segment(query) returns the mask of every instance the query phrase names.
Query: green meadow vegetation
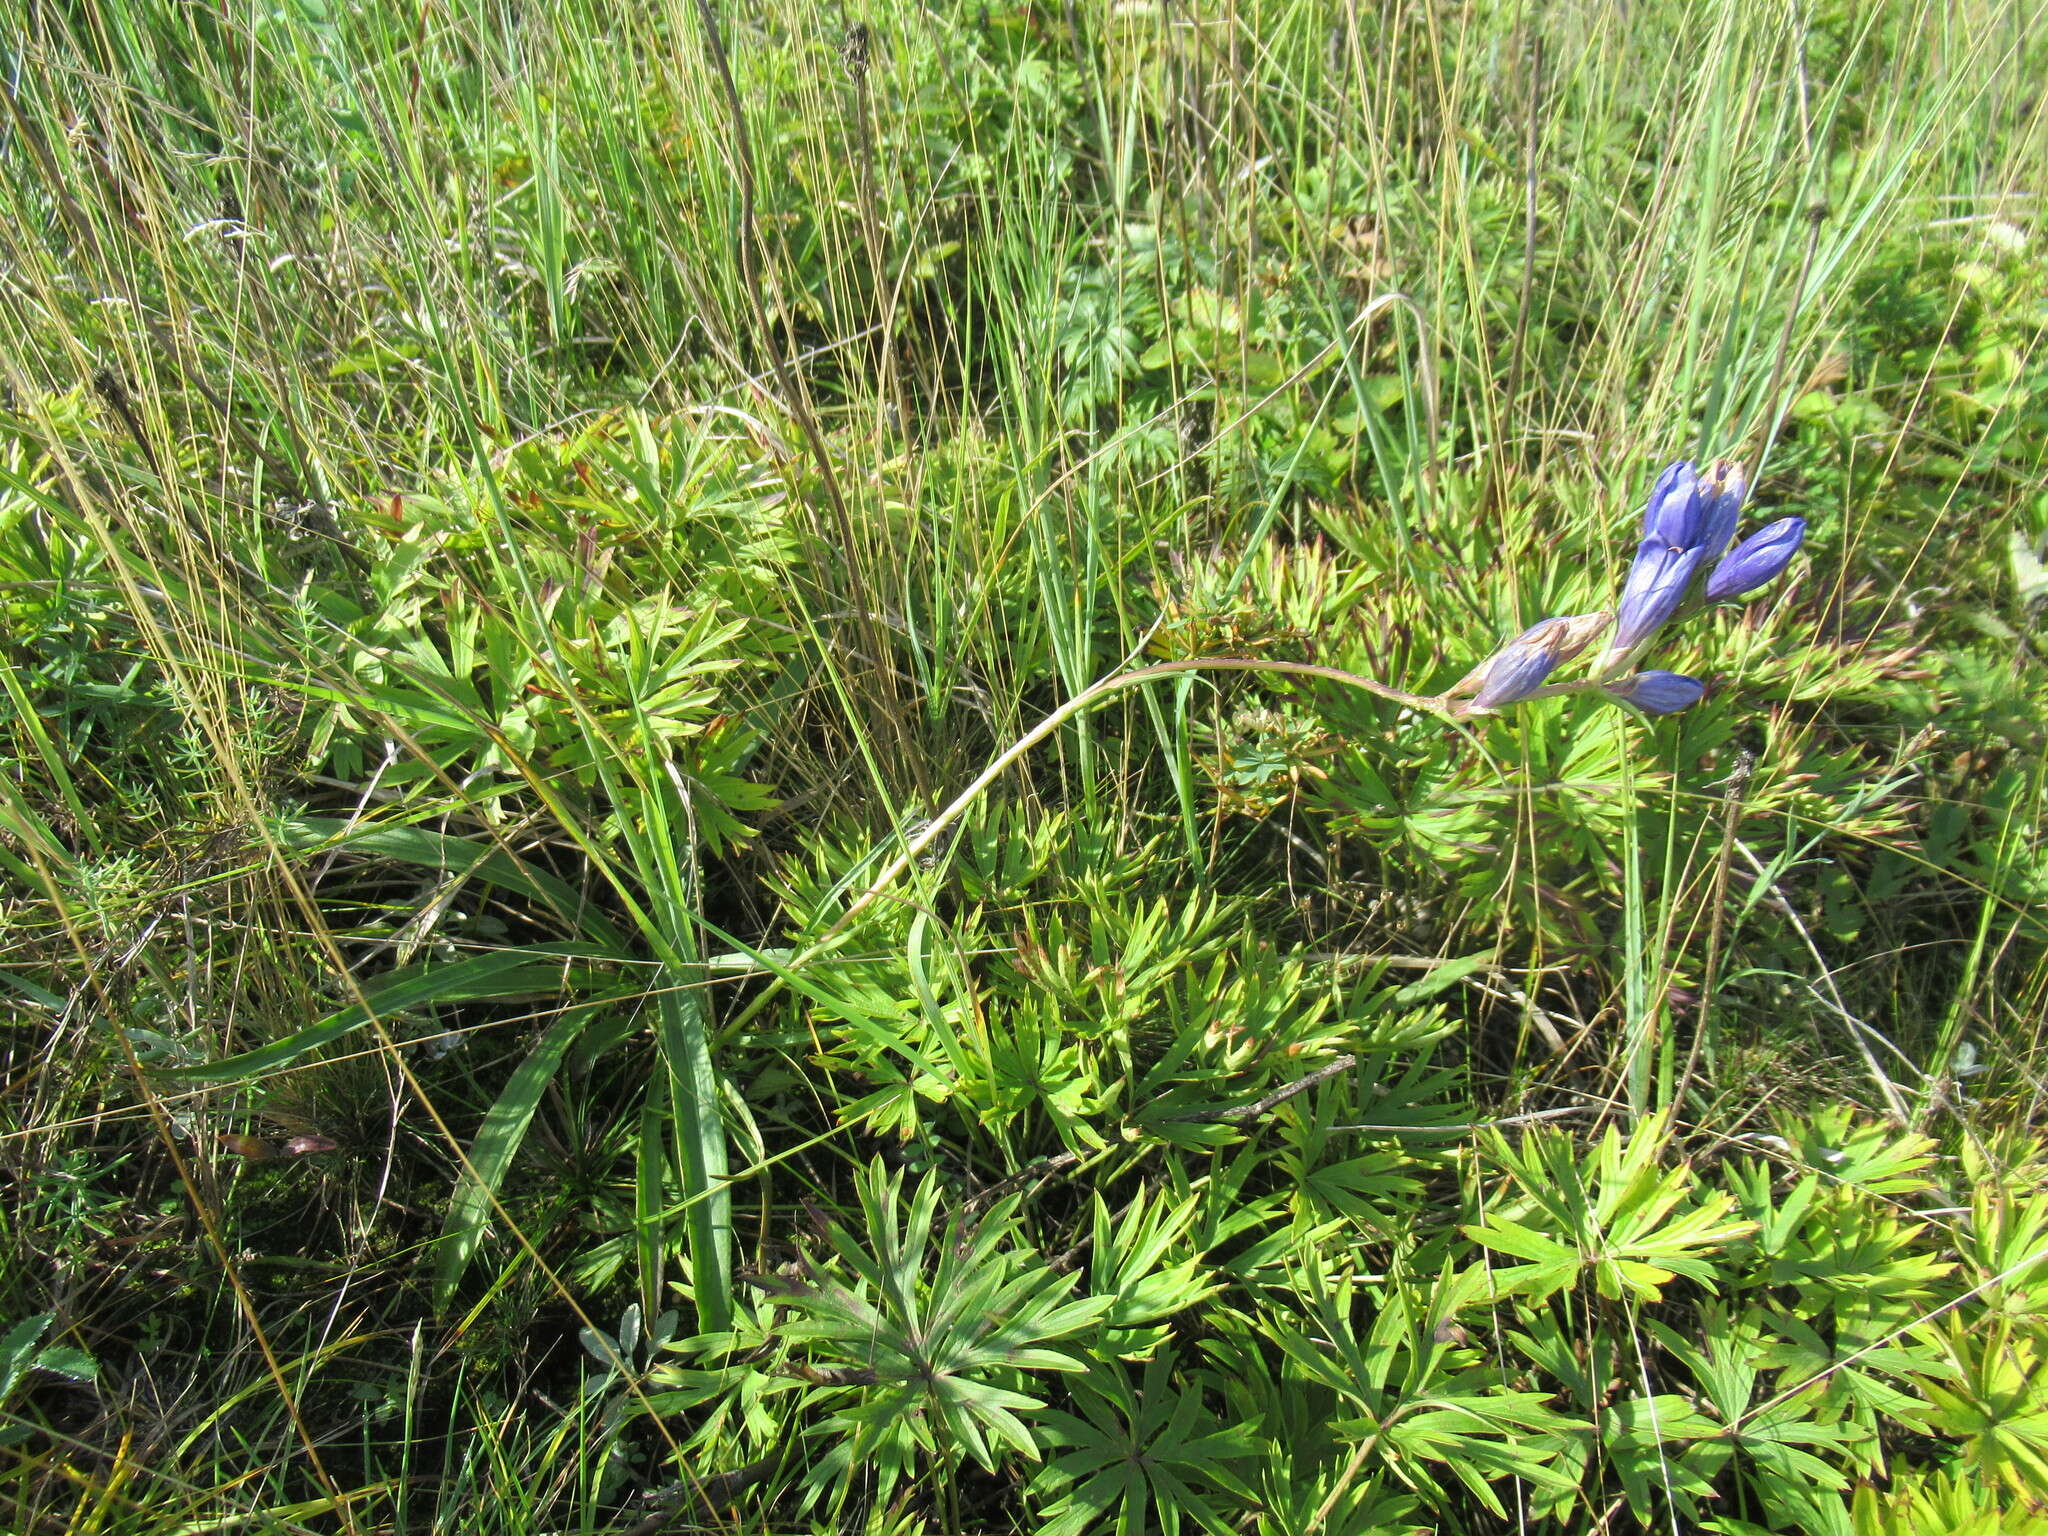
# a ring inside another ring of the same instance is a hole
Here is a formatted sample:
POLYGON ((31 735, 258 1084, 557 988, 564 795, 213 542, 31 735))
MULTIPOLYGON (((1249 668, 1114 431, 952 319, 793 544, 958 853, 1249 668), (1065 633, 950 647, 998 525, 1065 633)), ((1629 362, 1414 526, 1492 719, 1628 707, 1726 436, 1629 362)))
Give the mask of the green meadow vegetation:
POLYGON ((2032 0, 1220 0, 247 0, 0 0, 0 1529, 26 1536, 653 1536, 659 1532, 1233 1536, 2048 1533, 2048 18, 2032 0), (1614 605, 1660 469, 1681 458, 1748 472, 1743 528, 1803 517, 1805 546, 1773 584, 1659 631, 1644 659, 1707 684, 1691 708, 1657 717, 1582 690, 1479 711, 1440 696, 1537 621, 1614 605))

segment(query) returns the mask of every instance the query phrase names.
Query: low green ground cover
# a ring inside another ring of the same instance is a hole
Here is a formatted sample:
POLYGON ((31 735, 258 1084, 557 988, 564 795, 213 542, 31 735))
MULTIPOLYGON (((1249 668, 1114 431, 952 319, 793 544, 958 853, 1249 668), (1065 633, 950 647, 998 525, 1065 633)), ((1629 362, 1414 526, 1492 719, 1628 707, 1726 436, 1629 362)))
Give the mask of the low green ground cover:
POLYGON ((0 1527, 27 1533, 1147 1532, 1983 1533, 2048 1529, 2048 1144, 2039 1136, 2048 999, 2048 667, 2048 20, 2031 4, 1748 4, 757 4, 48 3, 12 7, 0 60, 0 1527), (1748 472, 1744 529, 1799 516, 1805 544, 1774 583, 1659 630, 1639 661, 1706 684, 1690 708, 1655 717, 1581 690, 1478 713, 1438 697, 1538 620, 1613 606, 1659 469, 1682 458, 1748 472))

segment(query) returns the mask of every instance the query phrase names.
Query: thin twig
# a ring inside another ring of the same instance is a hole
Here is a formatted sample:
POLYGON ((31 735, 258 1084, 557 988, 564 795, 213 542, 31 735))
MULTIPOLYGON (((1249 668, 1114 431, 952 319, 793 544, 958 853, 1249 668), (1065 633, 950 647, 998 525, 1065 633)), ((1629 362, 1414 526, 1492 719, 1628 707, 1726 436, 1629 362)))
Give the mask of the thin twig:
POLYGON ((1346 1054, 1307 1075, 1288 1084, 1249 1104, 1226 1108, 1196 1111, 1169 1117, 1165 1123, 1195 1123, 1236 1122, 1255 1118, 1268 1112, 1296 1096, 1354 1066, 1357 1059, 1355 1055, 1346 1054))
POLYGON ((1051 1177, 1072 1168, 1081 1161, 1081 1155, 1070 1149, 1034 1161, 1023 1168, 970 1197, 965 1203, 964 1211, 972 1213, 988 1206, 1034 1182, 1051 1177))
POLYGON ((1593 1112, 1602 1106, 1577 1105, 1555 1108, 1488 1120, 1438 1125, 1409 1125, 1361 1123, 1332 1126, 1333 1131, 1367 1132, 1397 1135, 1459 1135, 1557 1119, 1593 1112))

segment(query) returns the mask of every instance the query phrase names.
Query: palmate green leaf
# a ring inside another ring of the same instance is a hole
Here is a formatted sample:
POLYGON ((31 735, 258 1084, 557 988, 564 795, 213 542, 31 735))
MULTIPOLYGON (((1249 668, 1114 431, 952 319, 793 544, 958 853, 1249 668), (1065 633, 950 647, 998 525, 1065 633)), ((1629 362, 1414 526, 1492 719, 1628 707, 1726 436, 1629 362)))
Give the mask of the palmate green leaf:
POLYGON ((1763 1526, 1774 1533, 1798 1533, 1802 1536, 1854 1536, 1845 1497, 1836 1489, 1780 1475, 1755 1477, 1753 1484, 1763 1526))
POLYGON ((1609 1400, 1611 1384, 1618 1374, 1622 1341, 1605 1330, 1583 1328, 1549 1308, 1526 1308, 1526 1330, 1508 1329, 1504 1336, 1519 1354, 1536 1365, 1549 1378, 1562 1384, 1575 1413, 1590 1421, 1609 1400))
POLYGON ((1719 1190, 1688 1201, 1694 1178, 1687 1164, 1661 1169, 1656 1161, 1665 1144, 1665 1118, 1657 1115, 1636 1125, 1626 1139, 1612 1125, 1592 1151, 1580 1157, 1566 1135, 1546 1129, 1531 1130, 1517 1147, 1496 1131, 1486 1143, 1492 1160, 1508 1175, 1513 1192, 1504 1209, 1462 1229, 1475 1243, 1531 1262, 1501 1271, 1495 1279, 1499 1294, 1523 1294, 1540 1301, 1577 1280, 1590 1279, 1597 1293, 1610 1299, 1660 1300, 1662 1287, 1679 1274, 1707 1283, 1717 1271, 1706 1254, 1756 1230, 1753 1222, 1730 1219, 1734 1199, 1719 1190))
POLYGON ((1822 1189, 1818 1175, 1803 1176, 1780 1196, 1774 1190, 1779 1174, 1775 1165, 1757 1159, 1731 1159, 1720 1170, 1721 1180, 1734 1194, 1740 1214, 1758 1225, 1749 1245, 1763 1254, 1779 1254, 1790 1244, 1822 1189))
POLYGON ((1415 1536, 1432 1531, 1434 1504, 1405 1489, 1392 1478, 1363 1476, 1347 1471, 1342 1461, 1316 1461, 1296 1457, 1270 1443, 1258 1468, 1261 1496, 1257 1531, 1262 1536, 1415 1536))
POLYGON ((1761 1421, 1745 1423, 1734 1440, 1744 1455, 1765 1474, 1773 1474, 1785 1480, 1839 1491, 1849 1486, 1849 1476, 1837 1466, 1802 1447, 1815 1446, 1833 1449, 1839 1454, 1853 1454, 1859 1447, 1875 1438, 1859 1426, 1847 1423, 1825 1424, 1772 1415, 1761 1421))
POLYGON ((2048 1536, 2048 1512, 2014 1503, 2007 1509, 1999 1489, 1963 1472, 1948 1472, 1920 1475, 1895 1470, 1884 1490, 1869 1484, 1858 1486, 1851 1505, 1851 1524, 1854 1536, 2012 1536, 2048 1536))
POLYGON ((806 1503, 813 1503, 830 1489, 835 1494, 835 1507, 842 1507, 855 1486, 872 1486, 881 1498, 915 1472, 921 1460, 937 1459, 936 1415, 919 1410, 928 1406, 920 1395, 904 1386, 869 1394, 864 1400, 842 1407, 813 1434, 833 1439, 829 1450, 812 1464, 806 1475, 806 1503))
POLYGON ((1776 1338, 1765 1347, 1760 1360, 1767 1371, 1776 1372, 1775 1390, 1786 1391, 1806 1386, 1807 1406, 1824 1418, 1845 1414, 1872 1432, 1886 1426, 1924 1430, 1929 1407, 1922 1393, 1925 1381, 1951 1379, 1956 1369, 1931 1342, 1911 1336, 1893 1338, 1846 1310, 1832 1316, 1829 1340, 1807 1319, 1774 1310, 1767 1315, 1776 1338))
POLYGON ((1199 1212, 1199 1198, 1191 1194, 1177 1201, 1165 1195, 1143 1190, 1116 1216, 1099 1192, 1094 1196, 1090 1264, 1091 1288, 1095 1295, 1113 1298, 1103 1320, 1102 1349, 1127 1359, 1145 1358, 1169 1336, 1162 1321, 1219 1292, 1222 1283, 1206 1279, 1198 1254, 1191 1252, 1190 1234, 1199 1212))
POLYGON ((990 1040, 988 1079, 994 1099, 991 1120, 1005 1126, 1035 1110, 1046 1118, 1065 1149, 1096 1152, 1108 1143, 1093 1123, 1114 1101, 1120 1085, 1104 1079, 1104 1061, 1098 1046, 1073 1041, 1056 1019, 1024 1014, 1013 1020, 1013 1027, 990 1040))
POLYGON ((1991 1309, 2012 1321, 2037 1326, 2048 1314, 2048 1191, 2013 1188, 2013 1181, 1983 1169, 1975 1179, 1970 1218, 1956 1238, 1957 1247, 1975 1283, 1989 1285, 1985 1300, 1991 1309))
POLYGON ((465 1002, 498 1001, 557 996, 580 977, 573 961, 610 959, 612 953, 604 947, 582 942, 501 949, 452 961, 430 961, 402 967, 359 983, 367 1008, 351 1005, 278 1041, 213 1062, 155 1069, 156 1077, 191 1082, 223 1082, 253 1080, 280 1071, 308 1055, 367 1026, 370 1020, 417 1008, 465 1002))
POLYGON ((1818 1109, 1803 1117, 1781 1119, 1778 1130, 1804 1165, 1826 1181, 1863 1188, 1874 1194, 1897 1196, 1918 1193, 1931 1187, 1926 1171, 1935 1159, 1936 1145, 1926 1136, 1897 1130, 1878 1122, 1858 1121, 1850 1106, 1834 1105, 1818 1109))
POLYGON ((1867 1306, 1879 1301, 1920 1305, 1933 1299, 1938 1285, 1955 1267, 1929 1248, 1922 1223, 1902 1219, 1889 1208, 1849 1192, 1824 1195, 1752 1275, 1753 1283, 1798 1288, 1801 1310, 1813 1315, 1843 1307, 1867 1306))
POLYGON ((858 1176, 862 1221, 858 1229, 835 1223, 829 1233, 833 1256, 806 1281, 789 1284, 782 1299, 793 1315, 778 1331, 811 1362, 847 1442, 819 1461, 808 1478, 813 1498, 835 1483, 844 1498, 854 1474, 875 1474, 881 1496, 921 1458, 964 1453, 991 1470, 1006 1452, 1037 1460, 1038 1443, 1019 1417, 1045 1405, 1018 1389, 1033 1371, 1068 1373, 1085 1369, 1079 1345, 1092 1337, 1115 1296, 1073 1296, 1073 1279, 1054 1271, 1017 1239, 1014 1198, 970 1222, 956 1213, 938 1226, 942 1182, 927 1175, 905 1203, 902 1171, 891 1173, 878 1160, 858 1176))
POLYGON ((1170 1348, 1147 1364, 1140 1384, 1134 1387, 1123 1367, 1113 1365, 1093 1371, 1074 1388, 1077 1413, 1049 1412, 1040 1419, 1044 1438, 1063 1453, 1051 1457, 1032 1481, 1032 1491, 1045 1499, 1043 1533, 1078 1533, 1111 1516, 1119 1536, 1142 1536, 1156 1527, 1164 1536, 1176 1536, 1185 1520, 1219 1536, 1234 1530, 1231 1517, 1257 1505, 1258 1495, 1236 1469, 1259 1450, 1256 1424, 1220 1422, 1205 1404, 1199 1388, 1177 1384, 1177 1358, 1170 1348))
POLYGON ((1045 1408, 1041 1399, 957 1375, 940 1383, 935 1395, 956 1443, 963 1444, 983 1467, 994 1467, 998 1459, 989 1441, 998 1440, 1030 1462, 1040 1459, 1039 1440, 1016 1415, 1045 1408))
POLYGON ((1739 1421, 1750 1407, 1765 1360, 1768 1340, 1763 1330, 1761 1309, 1749 1308, 1731 1314, 1726 1308, 1710 1305, 1702 1309, 1695 1338, 1658 1319, 1648 1319, 1647 1328, 1674 1360, 1686 1367, 1706 1404, 1724 1425, 1739 1421))
POLYGON ((1430 1486, 1417 1464, 1426 1461, 1443 1466, 1499 1518, 1507 1514, 1499 1493, 1504 1482, 1518 1480, 1550 1493, 1564 1493, 1576 1487, 1577 1477, 1557 1466, 1559 1435, 1568 1422, 1547 1407, 1548 1393, 1493 1391, 1462 1396, 1445 1395, 1424 1400, 1428 1406, 1384 1420, 1375 1429, 1394 1453, 1386 1458, 1390 1471, 1408 1485, 1426 1492, 1430 1486))
POLYGON ((1689 1435, 1684 1446, 1665 1445, 1666 1460, 1684 1474, 1672 1486, 1691 1486, 1694 1480, 1710 1481, 1732 1474, 1791 1529, 1820 1533, 1844 1527, 1845 1511, 1837 1494, 1849 1486, 1853 1473, 1879 1471, 1874 1432, 1851 1419, 1816 1420, 1810 1413, 1817 1400, 1812 1394, 1767 1392, 1760 1383, 1772 1342, 1763 1310, 1752 1306, 1734 1312, 1711 1304, 1701 1311, 1697 1341, 1660 1320, 1649 1320, 1648 1328, 1666 1354, 1692 1376, 1695 1407, 1713 1423, 1712 1434, 1689 1435))
POLYGON ((882 1061, 867 1075, 883 1084, 868 1094, 841 1101, 834 1109, 835 1118, 843 1125, 858 1125, 874 1135, 892 1135, 901 1142, 913 1140, 924 1122, 925 1106, 950 1097, 950 1085, 944 1080, 928 1074, 910 1078, 892 1062, 882 1061))
POLYGON ((1597 1410, 1597 1431, 1604 1462, 1621 1483, 1631 1511, 1639 1521, 1650 1522, 1662 1499, 1668 1499, 1689 1519, 1713 1493, 1712 1478, 1680 1454, 1683 1445, 1717 1435, 1722 1426, 1677 1393, 1625 1398, 1597 1410))
POLYGON ((1324 1386, 1348 1402, 1371 1413, 1382 1410, 1400 1350, 1399 1327, 1405 1308, 1397 1292, 1392 1307, 1382 1311, 1371 1331, 1362 1338, 1351 1316, 1357 1286, 1350 1276, 1326 1283, 1312 1251, 1309 1263, 1296 1287, 1310 1325, 1308 1331, 1271 1319, 1262 1330, 1306 1379, 1324 1386))
POLYGON ((1342 1217, 1374 1233, 1389 1234, 1399 1228, 1423 1184, 1418 1174, 1426 1168, 1421 1151, 1402 1146, 1356 1150, 1357 1134, 1337 1129, 1338 1119, 1348 1117, 1349 1094, 1335 1085, 1329 1091, 1291 1101, 1280 1125, 1286 1147, 1277 1161, 1280 1174, 1294 1185, 1292 1202, 1297 1225, 1304 1229, 1332 1216, 1342 1217), (1352 1154, 1332 1157, 1333 1149, 1352 1154))
POLYGON ((1952 1315, 1937 1336, 1955 1369, 1951 1381, 1925 1383, 1934 1429, 1959 1443, 1962 1460, 1984 1479, 2000 1485, 2025 1502, 2048 1499, 2048 1352, 2038 1331, 2001 1320, 1975 1328, 1952 1315))
POLYGON ((1488 1222, 1462 1228, 1466 1236, 1490 1249, 1529 1261, 1530 1267, 1546 1278, 1554 1275, 1560 1277, 1541 1290, 1514 1280, 1524 1271, 1510 1270, 1497 1272, 1496 1283, 1504 1292, 1525 1288, 1536 1300, 1570 1282, 1581 1264, 1578 1251, 1506 1217, 1497 1217, 1488 1222))
POLYGON ((1480 1364, 1477 1351, 1445 1334, 1439 1324, 1486 1295, 1482 1271, 1455 1272, 1448 1263, 1434 1280, 1393 1273, 1370 1289, 1375 1302, 1370 1329, 1361 1336, 1354 1314, 1359 1283, 1351 1279, 1325 1280, 1312 1264, 1297 1281, 1296 1291, 1311 1324, 1307 1332, 1274 1318, 1259 1319, 1258 1334, 1276 1343, 1299 1376, 1336 1394, 1340 1403, 1339 1440, 1365 1446, 1368 1463, 1432 1501, 1443 1498, 1439 1475, 1447 1473, 1495 1513, 1503 1512, 1495 1482, 1518 1479, 1561 1495, 1576 1485, 1576 1476, 1551 1464, 1560 1459, 1570 1422, 1548 1407, 1549 1393, 1508 1389, 1499 1372, 1480 1364))
POLYGON ((1229 1248, 1218 1260, 1218 1273, 1263 1284, 1262 1272, 1294 1263, 1342 1225, 1334 1221, 1318 1232, 1302 1233, 1285 1224, 1285 1196, 1260 1189, 1267 1164, 1267 1153, 1259 1146, 1244 1146, 1226 1161, 1218 1158, 1209 1172, 1194 1178, 1195 1170, 1177 1159, 1167 1167, 1168 1188, 1176 1194, 1196 1199, 1196 1217, 1190 1238, 1203 1253, 1229 1248))

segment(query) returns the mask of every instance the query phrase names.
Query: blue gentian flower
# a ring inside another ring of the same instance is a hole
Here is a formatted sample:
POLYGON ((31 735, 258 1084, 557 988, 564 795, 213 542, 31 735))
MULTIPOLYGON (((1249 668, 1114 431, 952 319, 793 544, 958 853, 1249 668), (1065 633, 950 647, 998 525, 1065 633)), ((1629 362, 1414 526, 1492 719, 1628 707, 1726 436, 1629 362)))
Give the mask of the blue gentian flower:
POLYGON ((1706 596, 1710 602, 1718 602, 1744 595, 1769 582, 1784 570, 1802 543, 1806 527, 1804 519, 1793 515, 1773 522, 1743 540, 1715 568, 1707 581, 1706 596))
POLYGON ((1648 670, 1607 686, 1605 691, 1617 699, 1625 701, 1650 714, 1661 715, 1674 713, 1693 705, 1704 695, 1704 684, 1696 679, 1666 670, 1648 670))
POLYGON ((1609 671, 1625 665, 1687 602, 1703 564, 1719 556, 1732 537, 1746 487, 1740 466, 1719 460, 1701 477, 1688 460, 1669 464, 1653 485, 1644 516, 1644 536, 1627 578, 1607 656, 1609 671))
POLYGON ((1668 465, 1655 482, 1647 504, 1644 521, 1644 537, 1674 548, 1691 548, 1699 543, 1702 530, 1703 506, 1699 484, 1692 464, 1686 460, 1668 465))
POLYGON ((1642 540, 1618 605, 1615 630, 1607 655, 1617 665, 1638 650, 1679 609, 1708 553, 1703 545, 1675 546, 1656 536, 1642 540))
POLYGON ((1804 539, 1805 523, 1791 516, 1767 525, 1731 549, 1748 487, 1741 464, 1721 459, 1700 473, 1690 461, 1672 462, 1657 476, 1643 514, 1643 534, 1612 620, 1613 635, 1599 665, 1584 683, 1550 686, 1548 680, 1557 667, 1583 651, 1611 623, 1607 612, 1544 620, 1528 628, 1440 696, 1443 701, 1471 696, 1459 713, 1484 713, 1536 697, 1600 687, 1614 700, 1660 716, 1685 709, 1703 697, 1704 685, 1697 679, 1667 671, 1630 672, 1636 660, 1663 626, 1703 605, 1740 597, 1780 575, 1804 539))

